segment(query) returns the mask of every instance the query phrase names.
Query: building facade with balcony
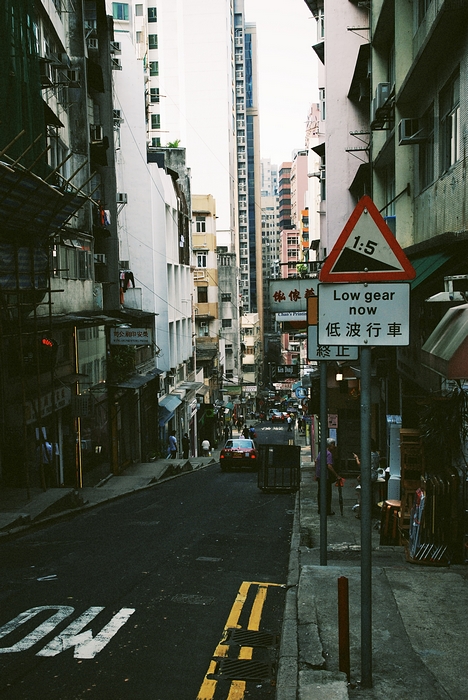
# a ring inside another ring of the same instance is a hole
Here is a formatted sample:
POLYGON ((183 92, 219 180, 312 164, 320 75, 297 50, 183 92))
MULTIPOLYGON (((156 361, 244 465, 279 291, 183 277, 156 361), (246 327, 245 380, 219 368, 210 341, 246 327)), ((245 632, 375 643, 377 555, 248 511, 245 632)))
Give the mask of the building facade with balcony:
POLYGON ((115 133, 119 251, 122 307, 156 316, 153 345, 157 370, 160 374, 158 395, 159 411, 159 440, 161 453, 165 452, 168 433, 175 429, 180 443, 183 432, 191 431, 195 422, 197 381, 194 372, 194 358, 192 336, 192 310, 193 278, 191 268, 191 178, 186 163, 186 150, 179 147, 177 142, 166 148, 158 146, 159 142, 153 140, 154 115, 148 108, 152 98, 154 65, 152 52, 158 44, 157 31, 159 16, 156 8, 129 4, 122 10, 120 3, 112 3, 115 36, 119 55, 118 69, 114 71, 114 107, 120 118, 115 133))
MULTIPOLYGON (((324 40, 326 102, 325 139, 319 150, 326 164, 326 213, 329 247, 334 241, 332 226, 338 235, 360 196, 368 192, 411 262, 416 274, 410 285, 410 344, 406 347, 373 350, 375 399, 371 420, 373 436, 381 446, 387 444, 387 415, 394 414, 400 422, 402 443, 410 436, 419 467, 414 479, 423 490, 432 509, 439 495, 430 484, 443 483, 445 498, 436 527, 447 521, 452 525, 441 536, 455 559, 466 561, 466 508, 467 498, 465 433, 467 416, 463 408, 468 370, 464 348, 468 334, 465 313, 468 274, 466 268, 467 227, 465 207, 466 181, 463 175, 467 118, 466 70, 468 50, 468 5, 455 1, 408 2, 397 0, 376 0, 368 5, 357 3, 327 3, 305 0, 319 23, 325 7, 324 40), (340 113, 359 118, 352 127, 349 120, 338 134, 338 117, 332 110, 341 103, 340 113), (350 27, 368 28, 369 42, 363 41, 366 33, 351 39, 350 27), (362 145, 336 149, 348 136, 363 141, 362 145), (356 170, 348 168, 350 155, 363 160, 356 170), (339 171, 342 184, 339 193, 330 180, 339 171), (340 75, 336 75, 335 55, 340 55, 340 75), (450 425, 443 420, 450 413, 450 425)), ((414 489, 404 476, 405 454, 403 449, 395 457, 391 481, 402 504, 400 519, 401 532, 407 534, 414 489)), ((357 421, 343 406, 342 416, 357 421)), ((352 392, 341 390, 342 396, 351 400, 352 392)))
MULTIPOLYGON (((2 14, 2 35, 10 49, 4 57, 5 66, 13 59, 24 80, 2 88, 2 122, 0 134, 2 154, 1 216, 3 332, 1 350, 5 363, 0 390, 12 408, 1 422, 2 484, 16 486, 80 486, 93 484, 112 469, 116 474, 127 461, 138 458, 150 448, 155 430, 157 373, 152 355, 153 315, 121 309, 117 230, 117 202, 113 144, 114 122, 112 90, 112 27, 103 0, 75 4, 71 13, 59 3, 12 2, 2 14), (135 439, 130 420, 120 424, 116 416, 132 417, 129 395, 137 391, 146 417, 135 439), (139 341, 119 351, 114 344, 118 334, 137 325, 139 341), (43 462, 43 446, 45 439, 53 445, 51 463, 43 462), (7 360, 15 347, 15 361, 7 360), (10 210, 13 195, 15 211, 10 210)), ((4 74, 5 79, 13 74, 13 64, 4 74)))

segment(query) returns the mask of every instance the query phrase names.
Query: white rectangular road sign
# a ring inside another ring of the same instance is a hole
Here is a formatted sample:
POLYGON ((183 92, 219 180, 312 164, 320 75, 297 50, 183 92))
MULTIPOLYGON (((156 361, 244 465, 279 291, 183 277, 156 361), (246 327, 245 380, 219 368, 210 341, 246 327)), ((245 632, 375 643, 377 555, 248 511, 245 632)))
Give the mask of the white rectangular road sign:
POLYGON ((307 348, 307 359, 316 361, 323 360, 333 360, 338 361, 353 360, 357 360, 359 356, 359 351, 357 346, 341 345, 319 345, 318 340, 318 326, 314 325, 308 325, 307 348))
POLYGON ((318 342, 322 345, 343 345, 347 343, 354 346, 404 346, 409 344, 409 284, 401 282, 393 283, 383 283, 364 284, 320 284, 318 299, 318 342))

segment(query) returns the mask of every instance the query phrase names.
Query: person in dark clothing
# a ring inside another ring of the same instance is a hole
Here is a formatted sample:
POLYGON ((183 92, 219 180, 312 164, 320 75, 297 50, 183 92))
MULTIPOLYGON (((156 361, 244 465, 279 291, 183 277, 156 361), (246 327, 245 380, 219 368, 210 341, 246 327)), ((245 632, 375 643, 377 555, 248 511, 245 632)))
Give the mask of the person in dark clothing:
POLYGON ((190 447, 190 439, 188 433, 184 433, 182 440, 183 458, 186 459, 189 457, 190 447))
POLYGON ((250 432, 248 426, 246 425, 243 429, 242 433, 244 438, 246 438, 246 439, 250 437, 250 432))
MULTIPOLYGON (((340 478, 341 478, 336 472, 334 466, 334 458, 335 442, 332 438, 328 438, 327 441, 326 464, 325 476, 326 480, 326 493, 327 515, 334 515, 334 513, 331 509, 332 491, 332 483, 340 478)), ((320 502, 321 466, 321 454, 319 453, 317 457, 315 465, 316 471, 316 480, 318 483, 318 511, 320 514, 320 502)))
POLYGON ((226 425, 224 429, 224 438, 226 442, 231 436, 231 431, 229 425, 226 425))

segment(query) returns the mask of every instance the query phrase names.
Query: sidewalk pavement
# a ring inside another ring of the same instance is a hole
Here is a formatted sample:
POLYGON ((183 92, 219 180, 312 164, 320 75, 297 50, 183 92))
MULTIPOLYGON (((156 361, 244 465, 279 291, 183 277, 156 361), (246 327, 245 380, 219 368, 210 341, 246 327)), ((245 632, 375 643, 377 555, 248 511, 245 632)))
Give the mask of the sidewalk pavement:
POLYGON ((372 688, 361 688, 361 646, 360 521, 354 514, 356 478, 347 478, 343 490, 344 509, 341 517, 338 502, 338 489, 333 488, 333 516, 327 519, 327 566, 320 566, 320 517, 317 512, 317 490, 309 447, 302 447, 301 487, 297 496, 289 568, 288 587, 278 672, 276 700, 341 700, 358 697, 367 700, 443 700, 468 697, 468 655, 465 647, 468 633, 468 568, 463 566, 429 567, 406 562, 403 547, 380 546, 379 520, 372 520, 372 688), (337 580, 342 576, 348 578, 350 633, 350 681, 339 669, 337 580))
POLYGON ((13 534, 51 518, 64 516, 80 509, 87 509, 136 491, 150 487, 156 483, 206 466, 219 461, 219 450, 213 450, 210 457, 191 457, 187 459, 160 459, 150 463, 139 463, 129 466, 118 476, 110 475, 93 487, 85 487, 81 489, 67 488, 50 488, 45 491, 40 488, 21 489, 17 488, 0 488, 0 538, 13 534))
MULTIPOLYGON (((320 524, 316 500, 317 487, 309 447, 302 446, 301 485, 297 495, 289 565, 288 583, 277 681, 276 700, 341 700, 358 697, 367 700, 442 700, 467 698, 468 657, 466 646, 468 627, 468 568, 463 566, 433 568, 406 563, 403 547, 380 546, 379 529, 372 530, 372 667, 373 687, 368 690, 360 686, 361 666, 360 651, 360 523, 354 512, 356 479, 348 478, 343 488, 344 512, 340 516, 337 489, 333 489, 333 505, 335 515, 327 519, 328 566, 320 566, 320 524), (350 635, 350 683, 338 667, 337 579, 342 576, 349 581, 350 635)), ((29 497, 24 489, 0 489, 0 537, 6 537, 45 521, 95 506, 218 461, 220 450, 214 450, 212 456, 175 460, 164 459, 130 466, 121 476, 110 476, 95 487, 87 487, 80 490, 60 488, 46 490, 31 489, 29 497)), ((295 431, 296 445, 305 440, 295 431)))

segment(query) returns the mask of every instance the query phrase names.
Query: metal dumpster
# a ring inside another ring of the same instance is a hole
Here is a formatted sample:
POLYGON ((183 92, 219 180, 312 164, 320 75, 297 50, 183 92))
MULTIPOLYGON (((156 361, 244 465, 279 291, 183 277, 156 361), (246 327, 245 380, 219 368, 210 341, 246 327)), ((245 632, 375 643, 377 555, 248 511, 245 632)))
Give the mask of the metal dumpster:
POLYGON ((258 487, 264 491, 286 491, 291 492, 295 491, 299 488, 300 480, 301 449, 300 446, 279 444, 280 445, 261 444, 258 446, 259 452, 258 487))

